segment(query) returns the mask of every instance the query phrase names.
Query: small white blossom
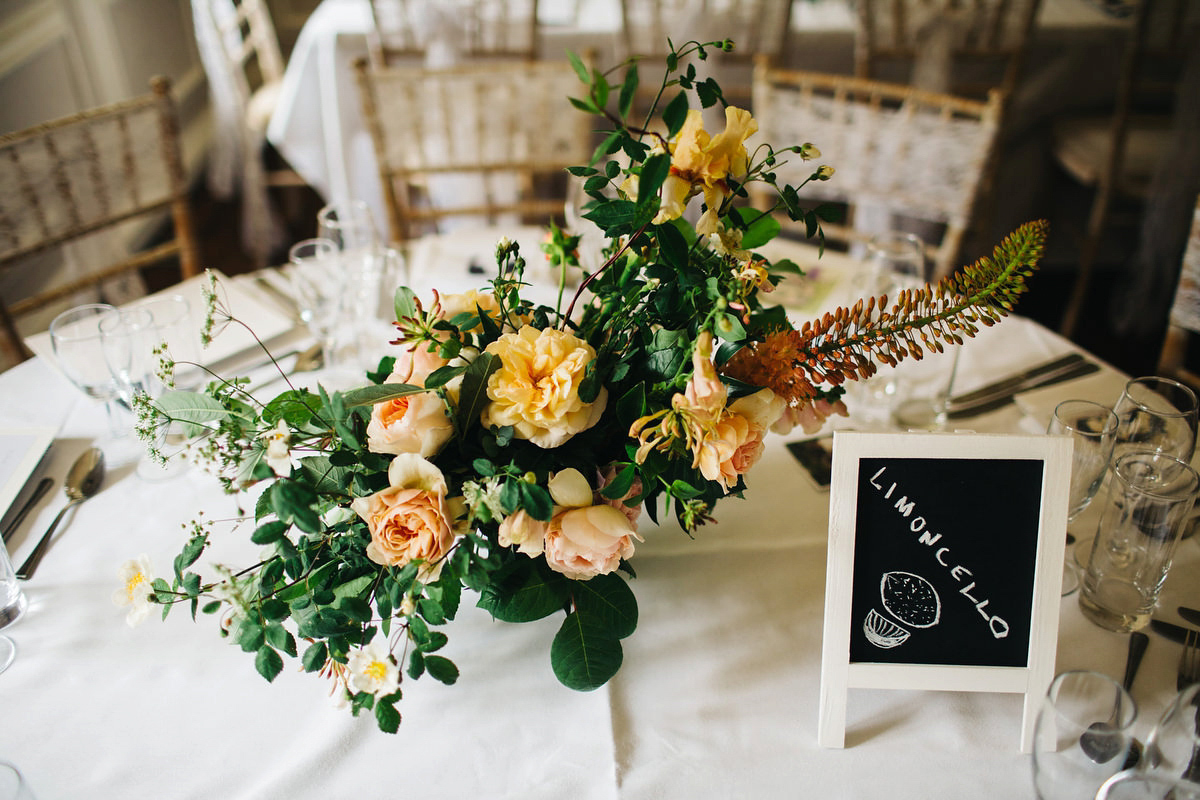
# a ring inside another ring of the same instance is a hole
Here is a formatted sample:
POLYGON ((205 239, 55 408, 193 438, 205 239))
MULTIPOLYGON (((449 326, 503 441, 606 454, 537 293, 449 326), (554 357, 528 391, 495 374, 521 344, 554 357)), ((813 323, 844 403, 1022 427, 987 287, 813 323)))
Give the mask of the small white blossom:
POLYGON ((112 597, 114 604, 120 607, 128 606, 129 610, 126 616, 126 622, 131 627, 135 627, 143 621, 148 613, 152 604, 149 598, 152 593, 152 570, 148 555, 142 554, 137 558, 124 562, 121 566, 119 572, 121 587, 114 592, 112 597))
POLYGON ((825 165, 819 167, 816 173, 817 180, 827 180, 831 178, 835 171, 834 167, 825 165))
POLYGON ((351 692, 367 692, 379 698, 395 693, 399 685, 399 668, 392 659, 385 646, 379 640, 375 640, 365 647, 354 651, 349 655, 347 666, 349 672, 348 685, 351 692))
POLYGON ((261 435, 267 442, 265 461, 278 477, 288 477, 298 462, 293 458, 290 448, 291 433, 284 420, 280 419, 275 428, 266 432, 261 435))

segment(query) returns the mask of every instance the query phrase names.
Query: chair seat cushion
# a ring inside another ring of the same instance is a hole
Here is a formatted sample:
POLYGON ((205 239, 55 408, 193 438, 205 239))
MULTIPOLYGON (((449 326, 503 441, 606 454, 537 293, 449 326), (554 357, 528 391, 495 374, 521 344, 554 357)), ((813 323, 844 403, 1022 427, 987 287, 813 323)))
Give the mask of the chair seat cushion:
MULTIPOLYGON (((1055 124, 1053 132, 1053 153, 1060 165, 1080 183, 1089 186, 1097 185, 1107 165, 1112 142, 1112 119, 1108 117, 1090 117, 1066 120, 1055 124)), ((1117 186, 1122 191, 1133 196, 1144 197, 1161 155, 1166 149, 1172 133, 1170 119, 1166 117, 1139 117, 1129 119, 1124 155, 1117 186)))

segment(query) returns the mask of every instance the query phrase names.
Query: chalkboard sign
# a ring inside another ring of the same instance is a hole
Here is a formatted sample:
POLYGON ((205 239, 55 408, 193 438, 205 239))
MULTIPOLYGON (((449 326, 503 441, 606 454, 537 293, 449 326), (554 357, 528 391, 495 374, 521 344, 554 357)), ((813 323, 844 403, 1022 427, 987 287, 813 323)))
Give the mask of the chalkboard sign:
POLYGON ((834 439, 819 742, 824 746, 844 747, 846 690, 850 688, 917 688, 1025 693, 1026 697, 1022 750, 1029 751, 1036 705, 1053 677, 1072 443, 1066 437, 912 433, 900 434, 838 432, 834 439))

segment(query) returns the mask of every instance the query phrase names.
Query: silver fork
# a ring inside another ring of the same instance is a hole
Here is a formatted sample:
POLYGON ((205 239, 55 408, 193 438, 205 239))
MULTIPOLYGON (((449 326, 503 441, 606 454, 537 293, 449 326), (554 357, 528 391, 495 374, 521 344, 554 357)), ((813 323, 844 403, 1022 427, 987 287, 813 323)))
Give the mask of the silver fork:
POLYGON ((1200 682, 1200 633, 1194 630, 1189 630, 1185 638, 1184 645, 1180 655, 1177 672, 1177 690, 1181 691, 1192 684, 1200 682))

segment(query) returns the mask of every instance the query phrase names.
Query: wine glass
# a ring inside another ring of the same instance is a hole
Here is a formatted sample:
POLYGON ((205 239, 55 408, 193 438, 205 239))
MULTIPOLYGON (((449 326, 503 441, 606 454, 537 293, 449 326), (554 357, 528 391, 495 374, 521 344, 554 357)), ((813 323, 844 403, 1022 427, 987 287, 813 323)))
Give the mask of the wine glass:
POLYGON ((1146 760, 1151 770, 1174 779, 1182 779, 1191 783, 1192 789, 1200 797, 1200 683, 1184 687, 1153 728, 1146 742, 1146 760))
POLYGON ((340 328, 346 306, 346 276, 339 262, 337 245, 329 239, 314 238, 299 241, 290 248, 288 277, 291 281, 302 319, 321 343, 325 366, 332 369, 338 366, 340 328))
MULTIPOLYGON (((1134 378, 1127 383, 1114 409, 1119 422, 1112 458, 1113 464, 1121 455, 1134 450, 1148 450, 1173 457, 1190 464, 1196 446, 1198 405, 1195 393, 1185 385, 1171 379, 1153 376, 1134 378)), ((1090 536, 1087 541, 1080 539, 1075 546, 1075 562, 1082 570, 1086 570, 1092 549, 1090 536)))
MULTIPOLYGON (((0 631, 15 622, 23 615, 27 605, 27 600, 22 590, 3 542, 0 542, 0 631)), ((15 660, 15 643, 7 636, 0 634, 0 674, 15 660)))
POLYGON ((1102 784, 1122 769, 1132 741, 1132 729, 1137 713, 1136 703, 1125 689, 1109 676, 1088 670, 1063 672, 1054 679, 1041 705, 1036 722, 1032 761, 1035 789, 1039 800, 1074 800, 1094 797, 1102 784))
POLYGON ((119 422, 115 405, 118 396, 117 385, 104 357, 100 324, 106 319, 119 318, 120 312, 112 305, 99 303, 79 306, 63 312, 54 318, 49 327, 49 333, 55 358, 60 368, 72 383, 89 396, 104 401, 111 436, 118 439, 126 434, 125 427, 119 422))
POLYGON ((205 373, 199 364, 201 356, 200 321, 194 318, 192 306, 187 297, 181 294, 170 294, 153 296, 136 302, 135 307, 148 310, 151 314, 158 341, 154 344, 166 344, 166 354, 174 365, 169 380, 175 388, 187 390, 197 389, 204 381, 205 373))
POLYGON ((1136 768, 1122 771, 1105 782, 1096 795, 1096 800, 1200 800, 1200 784, 1136 768))
MULTIPOLYGON (((1072 522, 1087 508, 1102 484, 1115 444, 1118 422, 1116 414, 1106 406, 1088 400, 1067 400, 1057 405, 1047 429, 1048 434, 1069 435, 1073 443, 1071 476, 1069 494, 1068 523, 1072 522)), ((1064 563, 1062 595, 1066 596, 1078 589, 1080 578, 1079 569, 1073 557, 1064 563)))
POLYGON ((332 202, 319 210, 317 217, 317 238, 331 240, 339 252, 370 249, 381 245, 381 238, 369 207, 366 202, 360 200, 337 204, 332 202))
POLYGON ((117 395, 127 405, 132 408, 134 395, 143 392, 157 394, 151 391, 150 382, 153 378, 154 365, 155 328, 152 313, 144 308, 132 308, 120 311, 115 315, 108 315, 100 323, 103 356, 115 383, 117 395))

